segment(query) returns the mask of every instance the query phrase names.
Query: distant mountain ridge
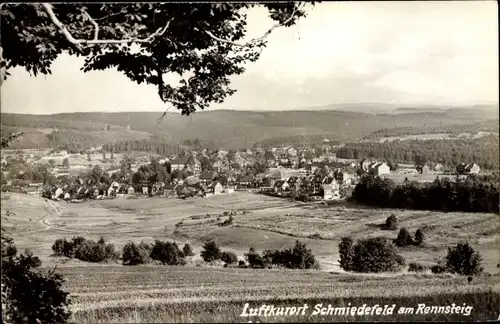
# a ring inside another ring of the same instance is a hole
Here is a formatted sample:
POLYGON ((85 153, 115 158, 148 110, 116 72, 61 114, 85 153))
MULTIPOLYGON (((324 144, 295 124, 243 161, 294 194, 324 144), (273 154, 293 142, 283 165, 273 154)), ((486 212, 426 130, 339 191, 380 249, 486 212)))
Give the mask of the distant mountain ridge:
POLYGON ((164 119, 158 122, 161 112, 129 112, 107 113, 98 112, 86 113, 81 112, 46 115, 1 114, 2 132, 24 130, 31 142, 20 141, 14 147, 25 148, 36 148, 28 146, 50 145, 67 137, 79 142, 78 133, 82 134, 81 141, 93 145, 102 145, 110 141, 131 140, 145 140, 149 138, 169 144, 177 144, 189 139, 199 138, 212 143, 218 147, 235 148, 252 147, 255 143, 274 138, 291 138, 317 136, 327 136, 332 140, 355 140, 363 138, 378 130, 399 127, 438 127, 473 123, 498 118, 493 109, 461 108, 442 109, 437 111, 399 110, 399 113, 372 113, 345 110, 356 108, 343 106, 344 110, 326 109, 319 111, 317 107, 313 110, 275 111, 218 110, 199 112, 191 116, 183 116, 177 113, 167 113, 164 119))

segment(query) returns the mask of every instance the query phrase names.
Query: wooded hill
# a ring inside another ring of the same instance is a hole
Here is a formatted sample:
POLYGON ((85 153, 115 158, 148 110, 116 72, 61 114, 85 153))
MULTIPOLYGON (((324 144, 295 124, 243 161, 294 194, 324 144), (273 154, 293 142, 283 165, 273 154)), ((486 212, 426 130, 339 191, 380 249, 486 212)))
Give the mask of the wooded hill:
POLYGON ((158 122, 161 112, 80 113, 72 113, 48 115, 1 114, 2 135, 14 131, 23 131, 26 135, 18 142, 12 145, 12 148, 49 148, 68 149, 75 145, 74 150, 120 141, 131 141, 151 139, 173 145, 181 144, 187 140, 199 138, 216 147, 235 148, 251 147, 260 142, 266 145, 272 143, 287 144, 287 137, 293 144, 302 139, 309 142, 312 135, 315 141, 325 137, 331 140, 346 141, 353 141, 364 138, 377 131, 399 127, 410 127, 424 130, 432 128, 455 128, 459 125, 467 125, 486 122, 491 116, 480 110, 475 114, 473 110, 450 109, 439 112, 432 112, 388 114, 374 114, 331 110, 327 111, 236 111, 220 110, 199 112, 189 117, 174 113, 167 113, 163 120, 158 122))

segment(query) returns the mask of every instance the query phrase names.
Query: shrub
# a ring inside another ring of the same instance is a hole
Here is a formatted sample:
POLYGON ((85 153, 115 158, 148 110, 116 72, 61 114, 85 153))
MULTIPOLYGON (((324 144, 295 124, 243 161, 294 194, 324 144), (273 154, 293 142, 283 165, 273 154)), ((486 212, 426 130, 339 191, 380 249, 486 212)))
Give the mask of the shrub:
POLYGON ((239 260, 238 263, 238 267, 241 268, 247 268, 247 266, 244 260, 239 260))
POLYGON ((98 242, 91 240, 86 240, 81 244, 77 247, 74 253, 74 257, 82 261, 89 262, 96 262, 94 263, 102 262, 108 260, 113 260, 118 257, 113 244, 107 244, 102 237, 98 242))
POLYGON ((263 254, 263 258, 264 264, 271 264, 288 268, 293 269, 307 269, 318 268, 319 266, 311 250, 307 249, 306 245, 300 242, 301 241, 297 241, 293 249, 271 250, 266 250, 263 254))
POLYGON ((52 246, 52 249, 54 253, 54 255, 59 256, 63 256, 64 254, 64 247, 65 239, 57 239, 52 246))
POLYGON ((397 217, 393 214, 392 214, 386 219, 386 223, 385 225, 386 229, 392 230, 396 230, 398 227, 398 222, 397 217))
POLYGON ((398 236, 395 241, 395 244, 400 247, 402 247, 415 244, 414 243, 409 231, 405 228, 404 227, 400 229, 398 236))
POLYGON ((431 267, 431 272, 435 274, 440 274, 446 272, 447 269, 445 265, 441 264, 438 264, 431 267))
POLYGON ((210 242, 205 243, 201 252, 201 256, 205 262, 210 262, 221 259, 221 251, 218 245, 213 241, 208 241, 210 242))
POLYGON ((190 256, 194 256, 193 250, 192 249, 190 245, 189 244, 185 244, 182 250, 184 256, 186 257, 190 256))
POLYGON ((156 240, 150 255, 151 259, 159 261, 164 265, 181 265, 185 264, 184 255, 179 249, 175 242, 164 242, 156 240))
POLYGON ((267 267, 268 263, 266 259, 264 258, 257 252, 255 250, 252 246, 247 254, 245 254, 245 258, 247 261, 250 268, 262 269, 267 267))
POLYGON ((484 270, 481 266, 482 258, 480 254, 473 249, 468 243, 464 243, 460 242, 454 248, 448 248, 448 253, 446 257, 446 267, 448 271, 462 275, 475 275, 480 273, 484 270))
POLYGON ((420 264, 415 262, 410 262, 408 266, 408 271, 411 272, 422 272, 426 270, 426 267, 420 264))
POLYGON ((132 242, 128 242, 122 249, 122 260, 124 265, 134 265, 143 264, 147 263, 151 261, 150 255, 152 249, 150 245, 143 242, 136 244, 132 242))
POLYGON ((354 243, 351 237, 345 237, 341 239, 341 243, 339 245, 339 252, 340 258, 339 263, 342 269, 346 271, 353 271, 354 269, 353 263, 354 261, 354 243))
POLYGON ((33 255, 28 251, 23 254, 18 255, 13 240, 2 233, 1 240, 1 255, 2 259, 1 268, 1 290, 2 312, 2 322, 9 323, 67 323, 71 314, 68 307, 70 303, 67 292, 62 290, 63 279, 62 275, 51 273, 47 276, 43 275, 38 269, 41 265, 40 259, 33 255))
POLYGON ((416 245, 420 245, 424 242, 425 238, 425 236, 422 229, 419 228, 415 233, 415 243, 416 245))
MULTIPOLYGON (((353 249, 352 265, 351 270, 357 272, 372 272, 397 271, 406 264, 404 258, 397 253, 397 249, 393 243, 385 238, 381 237, 371 238, 358 240, 353 249)), ((347 260, 346 263, 348 265, 347 260)))
POLYGON ((222 252, 221 256, 221 260, 227 264, 233 264, 239 261, 235 253, 227 251, 223 252, 222 252))

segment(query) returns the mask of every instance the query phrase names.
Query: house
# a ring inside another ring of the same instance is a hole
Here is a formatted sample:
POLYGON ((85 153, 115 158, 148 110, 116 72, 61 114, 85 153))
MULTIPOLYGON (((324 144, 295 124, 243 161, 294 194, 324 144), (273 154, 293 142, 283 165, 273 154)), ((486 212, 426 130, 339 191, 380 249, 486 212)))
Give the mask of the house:
POLYGON ((190 155, 186 156, 180 157, 173 159, 170 163, 171 167, 171 171, 176 170, 182 170, 180 171, 186 170, 193 173, 193 174, 197 175, 201 173, 201 164, 194 156, 190 155))
POLYGON ((374 162, 370 164, 368 168, 370 173, 374 175, 379 175, 390 174, 390 169, 386 162, 374 162))
POLYGON ((238 187, 243 188, 249 188, 253 186, 255 181, 254 177, 250 175, 245 175, 247 176, 241 176, 237 182, 238 187))
POLYGON ((311 171, 311 173, 314 173, 317 169, 321 168, 321 162, 312 162, 311 167, 310 165, 311 171))
POLYGON ((434 167, 434 171, 440 172, 441 171, 445 168, 444 167, 441 163, 437 163, 434 167))
POLYGON ((130 195, 135 193, 135 188, 134 190, 133 186, 129 186, 127 189, 127 194, 128 194, 130 195))
POLYGON ((335 178, 333 177, 325 177, 322 182, 323 196, 324 200, 339 199, 340 197, 340 187, 335 178))
POLYGON ((478 174, 480 172, 480 168, 477 164, 473 163, 472 163, 465 165, 465 173, 468 174, 478 174))
POLYGON ((367 171, 365 172, 369 172, 370 170, 370 165, 371 165, 376 162, 374 162, 367 159, 363 159, 360 164, 362 170, 367 171))
POLYGON ((63 197, 64 196, 64 192, 62 188, 58 187, 55 191, 53 197, 53 199, 59 199, 63 197))
POLYGON ((116 194, 122 185, 115 181, 113 181, 109 187, 107 191, 107 194, 108 196, 114 193, 116 194))
POLYGON ((211 183, 207 186, 207 192, 214 194, 214 195, 221 194, 223 188, 219 181, 215 181, 211 183))
POLYGON ((214 181, 215 181, 218 175, 218 173, 214 171, 205 170, 204 172, 203 170, 199 177, 199 180, 201 184, 205 184, 205 185, 209 184, 214 181))

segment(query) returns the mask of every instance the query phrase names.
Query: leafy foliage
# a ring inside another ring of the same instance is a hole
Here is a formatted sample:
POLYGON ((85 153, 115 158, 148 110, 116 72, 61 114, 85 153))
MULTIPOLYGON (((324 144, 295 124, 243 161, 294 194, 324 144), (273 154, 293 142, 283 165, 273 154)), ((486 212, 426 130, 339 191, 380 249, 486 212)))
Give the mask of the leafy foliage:
POLYGON ((159 261, 164 265, 185 265, 184 255, 175 242, 165 242, 156 240, 150 255, 151 259, 159 261))
POLYGON ((186 243, 183 248, 182 250, 183 254, 185 257, 194 256, 194 253, 191 246, 190 245, 186 243))
POLYGON ((122 260, 124 265, 132 265, 145 264, 151 261, 150 256, 152 249, 151 245, 144 242, 137 244, 133 242, 129 242, 122 248, 122 260))
POLYGON ((244 256, 250 268, 263 269, 268 267, 268 261, 265 257, 264 259, 258 252, 257 253, 253 247, 251 247, 248 253, 247 252, 244 256))
POLYGON ((424 272, 427 268, 421 264, 414 262, 412 262, 408 264, 408 271, 411 272, 424 272))
POLYGON ((206 242, 203 246, 203 249, 200 254, 204 261, 206 262, 210 262, 221 259, 222 253, 219 246, 218 246, 216 242, 212 241, 208 241, 210 242, 206 242))
POLYGON ((385 227, 390 230, 396 230, 398 227, 398 222, 397 218, 395 214, 391 214, 386 220, 385 227))
POLYGON ((482 272, 484 270, 481 266, 482 259, 481 255, 472 248, 469 243, 465 243, 461 242, 454 247, 448 249, 448 253, 446 257, 446 267, 448 271, 462 275, 476 275, 482 272))
POLYGON ((398 271, 405 263, 404 258, 397 253, 397 249, 394 244, 385 238, 381 237, 375 237, 377 238, 359 239, 353 247, 348 239, 344 239, 339 245, 340 257, 340 263, 343 269, 347 271, 364 272, 373 272, 398 271))
POLYGON ((233 252, 228 251, 224 251, 221 255, 221 261, 229 265, 232 264, 234 264, 238 262, 238 259, 235 253, 233 252))
MULTIPOLYGON (((245 70, 243 66, 245 62, 255 62, 266 45, 265 38, 244 44, 239 43, 246 35, 247 19, 245 10, 259 3, 198 3, 194 4, 168 3, 139 3, 131 4, 8 4, 1 7, 2 28, 1 32, 2 44, 9 44, 2 50, 4 68, 21 66, 34 75, 51 73, 50 64, 63 52, 86 57, 82 71, 103 70, 115 67, 132 81, 139 84, 144 83, 155 86, 161 99, 188 115, 213 103, 219 103, 236 91, 229 87, 231 76, 242 74, 245 70), (184 77, 177 86, 164 83, 166 72, 184 77)), ((286 27, 293 25, 301 17, 306 16, 299 3, 261 3, 269 11, 271 19, 286 27)))
POLYGON ((2 301, 2 322, 7 323, 67 323, 71 314, 68 307, 70 305, 69 294, 62 290, 63 279, 61 275, 54 274, 55 268, 48 276, 44 276, 38 269, 42 262, 28 251, 23 254, 18 255, 12 239, 4 235, 2 228, 1 246, 2 244, 2 268, 1 279, 2 301))
POLYGON ((425 238, 425 235, 422 229, 420 229, 420 228, 416 230, 415 235, 415 243, 416 245, 420 245, 424 242, 425 238))
POLYGON ((292 269, 317 269, 319 265, 314 256, 311 250, 307 248, 305 244, 297 240, 294 247, 292 249, 272 250, 268 250, 264 251, 263 256, 267 263, 284 267, 292 269))
POLYGON ((395 243, 397 246, 402 247, 415 244, 409 232, 406 228, 405 229, 404 227, 400 229, 398 236, 395 241, 395 243))

